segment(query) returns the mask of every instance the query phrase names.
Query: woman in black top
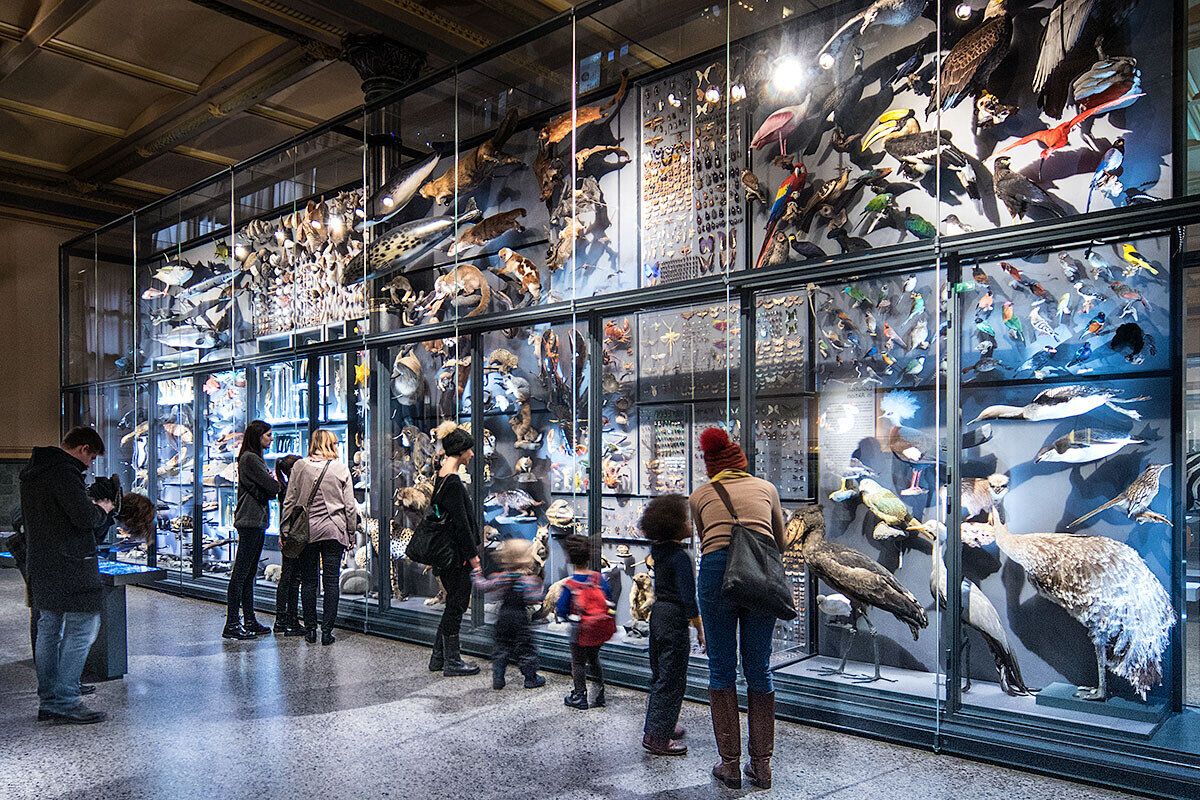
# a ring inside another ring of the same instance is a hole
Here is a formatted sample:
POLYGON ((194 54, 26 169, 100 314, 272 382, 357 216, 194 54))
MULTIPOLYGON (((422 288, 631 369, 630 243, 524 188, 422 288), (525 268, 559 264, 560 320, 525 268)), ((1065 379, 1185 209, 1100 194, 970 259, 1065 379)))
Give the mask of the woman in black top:
POLYGON ((481 538, 468 492, 458 475, 459 467, 468 465, 473 455, 473 438, 461 428, 455 428, 443 437, 442 444, 445 457, 437 478, 431 502, 450 517, 457 563, 449 569, 435 571, 446 593, 446 605, 438 629, 429 665, 430 671, 442 671, 445 676, 475 675, 481 670, 476 663, 462 661, 459 648, 459 635, 462 618, 469 604, 471 592, 470 570, 479 568, 478 548, 481 538))
POLYGON ((238 544, 227 593, 227 621, 221 637, 231 639, 249 639, 261 634, 269 633, 271 629, 258 623, 254 616, 253 601, 253 589, 264 540, 265 530, 269 522, 268 502, 280 492, 280 486, 265 464, 263 454, 271 445, 273 438, 270 425, 260 420, 253 420, 247 426, 238 457, 238 477, 237 500, 234 523, 238 534, 238 544))
MULTIPOLYGON (((282 562, 280 580, 276 593, 276 615, 273 633, 291 637, 302 636, 306 633, 299 621, 300 557, 291 558, 281 553, 282 562)), ((301 460, 300 455, 290 454, 277 459, 275 472, 280 489, 276 499, 282 509, 292 468, 297 461, 301 460)))
POLYGON ((688 498, 678 494, 657 496, 647 504, 640 525, 643 536, 652 541, 651 556, 654 572, 655 599, 651 610, 649 652, 652 674, 644 730, 643 747, 654 755, 685 755, 688 747, 679 740, 685 735, 678 721, 685 689, 690 649, 689 623, 695 627, 701 649, 706 645, 696 598, 696 588, 692 559, 681 543, 691 536, 688 498))

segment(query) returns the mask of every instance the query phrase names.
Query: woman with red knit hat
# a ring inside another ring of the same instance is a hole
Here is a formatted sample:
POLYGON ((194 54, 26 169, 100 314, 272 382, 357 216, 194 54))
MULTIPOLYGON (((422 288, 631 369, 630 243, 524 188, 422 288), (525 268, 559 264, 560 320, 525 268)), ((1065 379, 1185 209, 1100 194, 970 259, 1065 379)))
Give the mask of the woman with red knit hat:
POLYGON ((781 552, 784 548, 784 520, 778 493, 773 484, 748 474, 746 456, 722 429, 710 428, 701 433, 700 444, 710 481, 693 492, 689 500, 702 554, 698 578, 698 597, 708 649, 710 709, 721 761, 713 768, 713 776, 730 788, 741 788, 740 760, 741 741, 736 682, 740 632, 740 651, 743 673, 748 686, 747 698, 750 760, 744 771, 754 785, 766 789, 771 785, 770 759, 774 740, 774 692, 769 667, 772 635, 776 619, 772 613, 740 607, 725 599, 722 589, 734 521, 755 532, 773 537, 781 552))

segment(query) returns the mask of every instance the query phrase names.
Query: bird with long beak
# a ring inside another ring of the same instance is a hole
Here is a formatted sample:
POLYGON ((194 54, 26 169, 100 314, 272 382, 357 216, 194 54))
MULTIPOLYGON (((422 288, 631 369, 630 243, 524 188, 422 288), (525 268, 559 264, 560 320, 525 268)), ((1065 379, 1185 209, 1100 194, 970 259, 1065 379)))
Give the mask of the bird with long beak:
POLYGON ((1141 414, 1135 410, 1121 407, 1122 405, 1147 400, 1145 396, 1126 399, 1121 399, 1116 391, 1093 386, 1075 385, 1063 385, 1049 388, 1040 392, 1026 406, 993 405, 986 407, 969 425, 985 420, 1018 419, 1033 421, 1064 419, 1083 415, 1103 406, 1134 420, 1141 420, 1141 414))
POLYGON ((1116 497, 1068 524, 1069 529, 1110 508, 1119 507, 1126 510, 1128 519, 1136 520, 1139 524, 1147 521, 1156 522, 1162 521, 1171 526, 1170 521, 1160 515, 1145 515, 1159 491, 1161 474, 1171 466, 1168 464, 1150 465, 1123 491, 1116 497))
POLYGON ((976 199, 980 197, 975 170, 969 158, 952 143, 952 134, 945 130, 922 130, 914 110, 905 108, 887 111, 877 119, 876 125, 863 139, 861 147, 864 152, 877 142, 882 142, 885 152, 900 162, 900 174, 910 180, 919 180, 940 163, 955 173, 970 197, 976 199))
POLYGON ((1056 462, 1076 464, 1082 464, 1100 460, 1114 454, 1130 444, 1143 444, 1144 441, 1129 434, 1097 428, 1074 429, 1052 443, 1041 448, 1034 459, 1038 462, 1056 462))

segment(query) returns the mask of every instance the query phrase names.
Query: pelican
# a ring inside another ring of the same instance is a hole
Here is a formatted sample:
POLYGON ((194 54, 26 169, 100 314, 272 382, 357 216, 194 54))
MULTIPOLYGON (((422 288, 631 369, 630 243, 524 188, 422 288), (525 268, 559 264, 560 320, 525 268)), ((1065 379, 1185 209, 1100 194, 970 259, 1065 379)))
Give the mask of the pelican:
MULTIPOLYGON (((799 542, 802 557, 815 576, 850 599, 852 635, 838 667, 824 670, 825 674, 844 674, 848 655, 859 632, 858 619, 864 620, 871 637, 874 662, 874 676, 854 679, 863 683, 887 680, 881 676, 877 632, 868 616, 868 608, 873 607, 887 611, 909 627, 915 641, 928 623, 926 612, 913 594, 903 587, 886 568, 853 548, 829 542, 824 537, 825 528, 823 507, 818 504, 799 507, 790 518, 786 537, 789 542, 799 542)), ((929 537, 929 532, 922 529, 917 532, 929 537)))
POLYGON ((1058 533, 1013 534, 994 516, 995 543, 1006 557, 1023 567, 1030 582, 1039 594, 1058 605, 1085 626, 1096 650, 1098 686, 1077 688, 1077 698, 1103 701, 1108 698, 1106 678, 1109 671, 1127 680, 1144 702, 1150 689, 1162 682, 1162 661, 1177 615, 1165 589, 1133 547, 1106 537, 1058 533))

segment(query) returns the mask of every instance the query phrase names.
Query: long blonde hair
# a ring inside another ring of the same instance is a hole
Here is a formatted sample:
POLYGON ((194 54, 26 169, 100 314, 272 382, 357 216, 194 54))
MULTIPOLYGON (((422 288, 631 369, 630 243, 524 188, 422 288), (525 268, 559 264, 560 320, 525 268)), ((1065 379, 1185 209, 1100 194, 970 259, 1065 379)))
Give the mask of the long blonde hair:
POLYGON ((313 434, 310 444, 309 457, 319 456, 331 460, 336 460, 339 456, 337 448, 339 440, 335 433, 326 429, 318 429, 313 434))

